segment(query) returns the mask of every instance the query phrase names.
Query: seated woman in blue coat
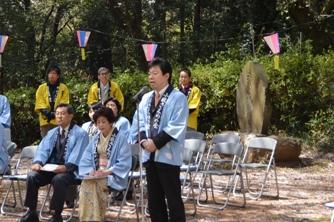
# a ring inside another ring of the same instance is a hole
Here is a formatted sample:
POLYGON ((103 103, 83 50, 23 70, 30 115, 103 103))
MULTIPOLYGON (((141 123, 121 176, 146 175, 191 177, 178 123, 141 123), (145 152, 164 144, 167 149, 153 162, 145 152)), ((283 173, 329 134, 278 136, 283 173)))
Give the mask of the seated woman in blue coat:
POLYGON ((84 178, 80 187, 79 202, 79 217, 80 221, 104 221, 105 214, 107 206, 107 198, 109 189, 122 190, 126 188, 128 176, 131 166, 132 161, 131 156, 131 152, 127 142, 127 138, 123 130, 119 130, 114 126, 115 118, 112 110, 103 106, 102 108, 96 111, 93 118, 99 130, 99 132, 93 139, 86 148, 79 165, 79 175, 84 178))
POLYGON ((116 99, 111 97, 104 102, 104 106, 111 109, 112 110, 115 117, 114 125, 120 132, 120 130, 129 131, 131 126, 129 120, 126 118, 120 115, 121 107, 121 103, 116 99))

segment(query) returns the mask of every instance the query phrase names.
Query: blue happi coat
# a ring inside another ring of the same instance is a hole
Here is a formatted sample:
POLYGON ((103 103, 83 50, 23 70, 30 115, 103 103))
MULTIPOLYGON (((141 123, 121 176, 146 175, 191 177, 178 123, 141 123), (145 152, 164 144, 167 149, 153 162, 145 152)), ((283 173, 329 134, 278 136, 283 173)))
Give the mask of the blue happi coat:
POLYGON ((6 96, 0 95, 0 124, 1 124, 6 128, 10 128, 11 124, 11 120, 10 105, 6 96))
MULTIPOLYGON (((132 160, 131 156, 131 152, 127 140, 126 133, 123 131, 119 131, 117 134, 113 144, 108 162, 107 167, 112 173, 112 174, 108 176, 108 186, 116 190, 121 190, 125 189, 128 181, 128 175, 131 168, 132 160)), ((96 147, 98 142, 98 138, 101 136, 99 132, 92 140, 89 144, 84 153, 79 165, 79 174, 82 178, 87 175, 96 169, 96 165, 94 156, 96 147)))
POLYGON ((136 113, 134 113, 131 126, 129 130, 128 141, 128 143, 133 144, 137 143, 138 141, 138 123, 137 119, 138 119, 137 115, 137 111, 134 112, 136 113))
MULTIPOLYGON (((76 123, 68 133, 68 141, 66 147, 66 152, 64 158, 65 164, 70 163, 78 166, 83 153, 85 149, 89 142, 88 134, 80 127, 76 123)), ((59 126, 49 131, 45 137, 44 137, 39 145, 33 161, 34 162, 41 162, 43 165, 47 163, 48 160, 51 155, 56 143, 57 137, 59 133, 59 126)), ((78 172, 73 172, 76 174, 78 172)))
POLYGON ((122 116, 120 116, 114 124, 114 125, 120 132, 121 130, 127 132, 129 131, 131 126, 130 123, 128 119, 122 116))
MULTIPOLYGON (((168 98, 161 114, 161 118, 158 132, 164 131, 166 133, 173 139, 160 149, 155 151, 155 161, 172 165, 181 166, 183 161, 182 160, 183 147, 187 125, 188 112, 188 105, 186 96, 177 90, 173 89, 168 98)), ((145 131, 147 137, 150 138, 150 125, 148 121, 148 117, 150 114, 147 108, 151 102, 152 95, 154 91, 151 91, 143 96, 141 103, 139 105, 139 118, 140 132, 145 131)), ((145 150, 143 153, 143 162, 146 162, 149 158, 150 154, 151 153, 145 150)), ((131 137, 134 138, 134 134, 132 132, 131 137)))
POLYGON ((4 133, 4 128, 1 123, 0 126, 0 174, 4 174, 7 169, 9 161, 9 157, 7 151, 6 144, 7 144, 4 133))

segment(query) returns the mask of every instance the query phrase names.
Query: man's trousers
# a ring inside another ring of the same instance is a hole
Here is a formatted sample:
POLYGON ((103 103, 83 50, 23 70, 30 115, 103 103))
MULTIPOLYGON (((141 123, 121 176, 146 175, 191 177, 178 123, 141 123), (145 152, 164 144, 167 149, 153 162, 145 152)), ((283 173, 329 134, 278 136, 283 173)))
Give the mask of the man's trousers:
POLYGON ((50 210, 55 210, 55 212, 62 212, 67 190, 70 185, 77 185, 81 183, 76 179, 74 173, 61 173, 57 174, 52 172, 41 171, 37 172, 33 171, 28 174, 27 181, 27 189, 25 201, 25 206, 33 210, 36 210, 38 197, 38 191, 40 187, 46 185, 51 184, 53 188, 53 195, 51 199, 50 206, 50 210))
POLYGON ((150 161, 145 164, 146 168, 147 177, 148 195, 148 203, 151 220, 153 222, 185 222, 185 211, 183 201, 181 195, 180 169, 180 167, 167 164, 150 161), (167 202, 169 213, 167 213, 167 208, 165 199, 167 199, 167 202))

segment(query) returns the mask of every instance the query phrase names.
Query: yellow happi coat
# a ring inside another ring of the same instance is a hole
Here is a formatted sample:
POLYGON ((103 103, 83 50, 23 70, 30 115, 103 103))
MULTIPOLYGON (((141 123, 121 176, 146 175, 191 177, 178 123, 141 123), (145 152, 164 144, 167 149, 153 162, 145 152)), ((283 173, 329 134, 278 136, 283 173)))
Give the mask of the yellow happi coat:
POLYGON ((188 105, 189 109, 194 109, 196 110, 190 113, 189 112, 188 123, 188 127, 192 128, 197 130, 198 122, 199 108, 200 104, 201 92, 199 88, 195 86, 192 86, 190 94, 188 96, 188 105))
MULTIPOLYGON (((123 110, 124 104, 124 98, 121 90, 119 86, 116 82, 110 81, 109 80, 110 93, 110 97, 112 97, 120 102, 122 108, 123 110)), ((91 86, 89 91, 87 101, 88 99, 87 104, 90 105, 95 102, 98 102, 99 100, 99 94, 98 96, 99 91, 98 86, 98 81, 91 86)))
MULTIPOLYGON (((51 120, 48 124, 47 119, 40 111, 42 109, 46 109, 51 110, 49 99, 49 92, 47 83, 42 83, 38 88, 36 92, 35 111, 39 114, 39 118, 40 126, 45 126, 43 125, 51 124, 56 125, 56 123, 54 119, 51 120)), ((58 104, 62 103, 69 104, 69 91, 66 85, 60 82, 56 98, 55 99, 54 109, 56 108, 58 104)), ((56 111, 54 110, 52 110, 52 111, 56 111)))

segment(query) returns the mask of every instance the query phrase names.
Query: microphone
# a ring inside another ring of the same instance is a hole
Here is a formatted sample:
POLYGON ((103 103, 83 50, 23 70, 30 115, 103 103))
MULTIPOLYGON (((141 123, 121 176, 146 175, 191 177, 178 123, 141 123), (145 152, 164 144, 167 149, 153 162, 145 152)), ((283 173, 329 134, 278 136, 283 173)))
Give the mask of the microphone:
POLYGON ((132 97, 132 100, 138 102, 140 102, 144 94, 150 91, 149 87, 145 86, 141 88, 140 91, 138 91, 136 95, 132 97))

